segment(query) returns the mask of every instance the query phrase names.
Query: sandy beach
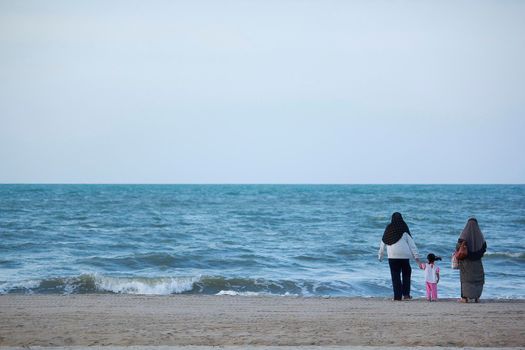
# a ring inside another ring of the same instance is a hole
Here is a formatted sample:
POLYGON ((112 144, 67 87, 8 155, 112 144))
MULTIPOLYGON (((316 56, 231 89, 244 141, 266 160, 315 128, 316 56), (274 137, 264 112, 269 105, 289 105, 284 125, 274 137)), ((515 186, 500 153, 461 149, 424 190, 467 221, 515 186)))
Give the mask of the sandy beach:
POLYGON ((484 347, 516 347, 525 345, 525 302, 520 300, 508 301, 485 300, 478 304, 460 304, 451 299, 432 303, 421 300, 394 302, 387 299, 342 298, 258 297, 184 295, 162 296, 108 295, 0 295, 0 346, 129 346, 133 345, 208 346, 320 346, 401 346, 484 347))

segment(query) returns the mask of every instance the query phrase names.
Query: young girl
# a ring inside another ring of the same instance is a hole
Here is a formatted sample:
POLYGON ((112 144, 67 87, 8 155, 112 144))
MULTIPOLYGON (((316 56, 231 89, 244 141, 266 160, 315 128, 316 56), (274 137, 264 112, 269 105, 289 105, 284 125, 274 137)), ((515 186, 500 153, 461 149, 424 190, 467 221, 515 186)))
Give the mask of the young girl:
POLYGON ((439 281, 440 275, 439 276, 440 271, 439 266, 435 265, 435 261, 441 260, 441 257, 437 257, 432 253, 427 255, 428 264, 422 263, 420 268, 425 270, 426 290, 426 297, 428 301, 437 301, 437 285, 439 281))

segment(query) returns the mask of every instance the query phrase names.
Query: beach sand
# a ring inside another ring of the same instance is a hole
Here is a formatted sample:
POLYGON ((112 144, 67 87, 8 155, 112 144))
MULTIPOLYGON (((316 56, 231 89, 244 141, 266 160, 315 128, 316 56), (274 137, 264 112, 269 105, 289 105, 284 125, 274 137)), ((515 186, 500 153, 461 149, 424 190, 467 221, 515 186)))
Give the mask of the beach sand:
POLYGON ((104 346, 159 345, 182 346, 188 345, 211 346, 268 346, 272 345, 293 346, 375 346, 509 347, 525 346, 525 302, 521 300, 497 301, 484 300, 478 304, 461 304, 454 300, 443 300, 431 303, 421 300, 398 302, 377 298, 323 298, 219 296, 192 295, 152 296, 93 294, 89 295, 0 295, 0 347, 39 346, 104 346))

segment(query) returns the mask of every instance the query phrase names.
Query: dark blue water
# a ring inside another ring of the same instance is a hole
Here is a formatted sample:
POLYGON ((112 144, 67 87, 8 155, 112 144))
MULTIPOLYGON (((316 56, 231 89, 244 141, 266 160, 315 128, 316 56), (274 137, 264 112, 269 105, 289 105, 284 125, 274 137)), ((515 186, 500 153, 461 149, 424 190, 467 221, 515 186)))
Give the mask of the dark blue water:
MULTIPOLYGON (((444 257, 439 292, 442 297, 457 297, 459 293, 459 272, 450 269, 449 258, 459 234, 470 214, 477 217, 489 247, 485 257, 486 283, 483 296, 494 298, 525 298, 525 186, 521 185, 354 185, 57 185, 0 185, 0 293, 121 293, 166 294, 174 293, 363 296, 390 297, 391 291, 388 264, 377 262, 377 250, 384 229, 394 211, 402 212, 422 255, 433 252, 444 257)), ((424 296, 423 273, 413 264, 413 295, 424 296)))

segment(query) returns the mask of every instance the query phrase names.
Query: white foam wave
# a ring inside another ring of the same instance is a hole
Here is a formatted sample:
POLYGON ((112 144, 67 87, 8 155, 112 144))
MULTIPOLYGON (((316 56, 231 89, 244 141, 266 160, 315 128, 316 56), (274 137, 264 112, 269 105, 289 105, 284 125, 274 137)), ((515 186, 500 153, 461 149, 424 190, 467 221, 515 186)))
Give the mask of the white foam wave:
POLYGON ((162 295, 181 293, 192 290, 194 283, 199 281, 200 277, 184 277, 162 278, 137 278, 115 277, 95 276, 95 282, 96 288, 101 291, 107 291, 116 293, 129 294, 162 295))
POLYGON ((216 295, 238 296, 295 296, 295 297, 299 295, 295 294, 292 294, 287 292, 284 294, 276 294, 261 292, 240 292, 229 290, 220 290, 216 295))
POLYGON ((23 290, 30 291, 34 288, 38 287, 40 283, 40 281, 36 280, 26 280, 28 281, 24 281, 8 282, 0 283, 0 294, 6 294, 13 290, 18 289, 23 290))
POLYGON ((486 252, 485 255, 492 256, 501 256, 513 258, 525 258, 525 253, 521 252, 517 252, 499 251, 489 251, 491 252, 486 252))
POLYGON ((219 295, 238 296, 258 296, 263 295, 263 293, 253 292, 240 292, 229 290, 221 290, 215 295, 219 295))

